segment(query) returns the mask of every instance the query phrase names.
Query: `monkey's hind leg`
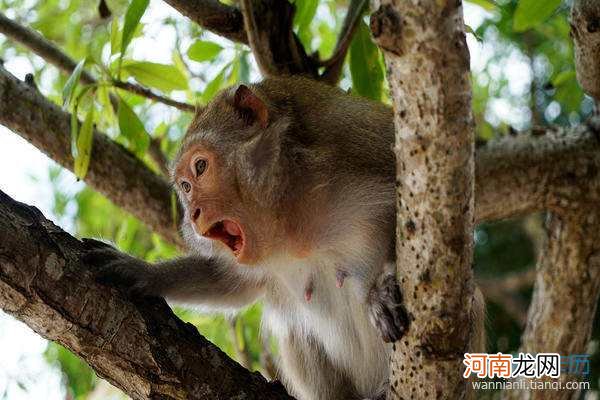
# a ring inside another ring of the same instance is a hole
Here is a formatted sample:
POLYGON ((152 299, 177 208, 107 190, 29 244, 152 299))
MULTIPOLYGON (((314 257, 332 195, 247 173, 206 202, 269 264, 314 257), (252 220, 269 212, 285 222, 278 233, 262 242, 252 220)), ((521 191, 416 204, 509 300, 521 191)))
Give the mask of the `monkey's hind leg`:
POLYGON ((335 366, 328 358, 322 346, 312 337, 298 337, 294 332, 287 337, 279 340, 281 374, 286 387, 290 393, 300 400, 357 400, 361 399, 356 392, 353 385, 340 369, 335 366))

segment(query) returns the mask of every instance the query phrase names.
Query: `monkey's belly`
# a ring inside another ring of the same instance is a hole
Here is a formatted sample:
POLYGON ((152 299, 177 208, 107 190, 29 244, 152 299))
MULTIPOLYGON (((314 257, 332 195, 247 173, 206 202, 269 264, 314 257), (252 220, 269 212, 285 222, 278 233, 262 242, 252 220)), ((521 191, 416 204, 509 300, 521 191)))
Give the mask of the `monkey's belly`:
POLYGON ((309 303, 304 299, 299 291, 291 291, 285 294, 280 292, 272 296, 268 294, 265 300, 264 321, 271 332, 282 341, 293 335, 300 346, 315 346, 309 342, 315 340, 334 368, 338 368, 351 379, 359 394, 365 397, 375 395, 388 378, 388 358, 389 346, 384 343, 378 333, 372 326, 367 317, 366 304, 357 297, 351 282, 340 289, 328 290, 324 289, 334 287, 335 282, 328 282, 327 276, 320 276, 316 281, 314 293, 309 303))

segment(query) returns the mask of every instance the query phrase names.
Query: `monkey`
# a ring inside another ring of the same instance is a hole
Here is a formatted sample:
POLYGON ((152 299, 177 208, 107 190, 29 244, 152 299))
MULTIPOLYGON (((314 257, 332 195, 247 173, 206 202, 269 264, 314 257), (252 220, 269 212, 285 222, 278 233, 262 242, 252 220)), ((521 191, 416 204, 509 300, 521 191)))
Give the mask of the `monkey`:
MULTIPOLYGON (((388 362, 392 342, 401 339, 411 324, 395 275, 395 168, 393 111, 387 106, 303 77, 270 77, 258 83, 224 89, 193 118, 172 166, 172 181, 183 209, 181 232, 189 248, 188 256, 152 265, 89 239, 85 261, 96 266, 103 281, 125 287, 131 295, 164 297, 170 302, 197 306, 204 310, 233 312, 259 300, 263 305, 263 326, 278 340, 280 376, 289 392, 300 400, 384 399, 388 383, 388 362)), ((482 345, 483 300, 475 296, 472 318, 477 325, 473 348, 482 345)))

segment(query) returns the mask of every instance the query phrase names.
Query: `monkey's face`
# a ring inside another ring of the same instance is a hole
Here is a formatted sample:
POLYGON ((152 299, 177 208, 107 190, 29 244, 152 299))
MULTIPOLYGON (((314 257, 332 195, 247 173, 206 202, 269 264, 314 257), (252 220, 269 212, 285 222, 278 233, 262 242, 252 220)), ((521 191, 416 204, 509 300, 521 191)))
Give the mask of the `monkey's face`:
POLYGON ((173 172, 173 179, 186 213, 183 223, 189 223, 196 234, 214 240, 216 248, 230 253, 242 264, 258 264, 281 246, 282 228, 276 215, 280 215, 273 194, 278 192, 277 174, 279 146, 278 133, 273 129, 279 124, 266 122, 267 114, 266 107, 249 89, 244 87, 242 95, 237 92, 234 99, 221 99, 221 103, 212 104, 198 116, 189 130, 173 172))
POLYGON ((219 248, 231 252, 238 262, 244 264, 255 264, 260 258, 259 249, 257 249, 254 231, 250 228, 256 222, 249 215, 235 187, 235 179, 227 175, 226 162, 214 151, 201 144, 196 144, 183 153, 175 169, 175 178, 186 214, 186 222, 190 224, 197 235, 214 240, 219 248))

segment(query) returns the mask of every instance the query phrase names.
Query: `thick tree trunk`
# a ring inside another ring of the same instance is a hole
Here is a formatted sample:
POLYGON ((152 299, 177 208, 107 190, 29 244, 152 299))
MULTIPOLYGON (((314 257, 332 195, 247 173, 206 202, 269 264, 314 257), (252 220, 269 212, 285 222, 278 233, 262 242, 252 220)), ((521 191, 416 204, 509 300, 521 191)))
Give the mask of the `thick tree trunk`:
POLYGON ((462 360, 471 336, 471 306, 474 289, 472 266, 472 239, 474 216, 474 155, 468 51, 464 33, 461 2, 424 1, 383 1, 371 17, 371 29, 376 40, 384 51, 393 98, 395 119, 398 193, 397 212, 397 254, 398 276, 408 311, 414 321, 406 337, 395 344, 391 362, 391 398, 460 399, 466 395, 467 382, 462 376, 462 360))
POLYGON ((36 208, 16 202, 0 191, 0 304, 0 308, 24 322, 43 337, 59 342, 84 359, 100 375, 135 399, 291 399, 279 383, 268 383, 259 373, 250 373, 201 336, 193 326, 178 319, 162 299, 129 300, 116 290, 95 282, 92 274, 80 260, 83 250, 83 244, 48 221, 36 208))

